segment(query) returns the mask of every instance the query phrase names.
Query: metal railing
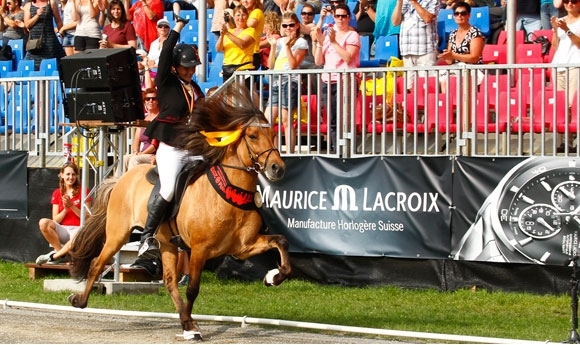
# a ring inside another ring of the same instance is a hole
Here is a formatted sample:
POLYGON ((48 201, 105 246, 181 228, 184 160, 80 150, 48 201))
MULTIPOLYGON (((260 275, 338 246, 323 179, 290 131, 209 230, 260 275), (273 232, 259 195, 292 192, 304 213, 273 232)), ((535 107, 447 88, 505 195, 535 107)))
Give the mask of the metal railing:
MULTIPOLYGON (((347 70, 238 71, 235 76, 241 81, 252 77, 251 89, 261 109, 266 110, 274 83, 282 83, 290 76, 294 76, 300 81, 298 90, 300 103, 286 120, 277 122, 273 116, 269 116, 278 133, 278 143, 284 155, 323 155, 349 157, 372 155, 449 155, 496 156, 559 155, 558 149, 562 143, 572 142, 579 134, 578 77, 572 85, 578 65, 515 64, 511 65, 482 65, 438 66, 427 68, 366 68, 347 70), (326 89, 322 76, 335 72, 338 76, 335 94, 326 89), (286 144, 285 131, 286 127, 298 139, 293 151, 286 144), (564 86, 560 91, 555 87, 558 71, 564 86), (336 131, 335 148, 331 147, 330 135, 336 131), (329 114, 338 114, 334 127, 329 114), (389 117, 389 107, 394 115, 389 117)), ((0 111, 4 120, 0 125, 0 150, 27 150, 32 157, 62 156, 63 144, 70 143, 74 127, 63 125, 69 121, 65 116, 59 77, 45 77, 0 79, 0 111)), ((278 103, 282 104, 283 96, 291 103, 290 94, 278 94, 278 103)), ((132 139, 128 130, 124 142, 127 151, 132 139)), ((565 155, 578 155, 565 145, 565 155)))

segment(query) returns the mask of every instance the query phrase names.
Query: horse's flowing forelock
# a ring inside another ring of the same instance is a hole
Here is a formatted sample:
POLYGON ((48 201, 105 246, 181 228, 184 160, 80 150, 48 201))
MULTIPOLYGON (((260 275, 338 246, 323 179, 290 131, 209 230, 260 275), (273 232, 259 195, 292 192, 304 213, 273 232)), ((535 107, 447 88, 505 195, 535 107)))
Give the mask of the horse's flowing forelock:
POLYGON ((183 143, 183 149, 187 150, 194 155, 203 155, 205 158, 205 164, 212 165, 218 163, 223 157, 228 147, 216 147, 210 146, 200 131, 212 132, 213 131, 230 131, 235 130, 248 124, 254 119, 258 121, 267 121, 264 115, 254 104, 246 87, 238 84, 231 84, 230 86, 209 98, 196 102, 188 124, 183 126, 183 136, 179 142, 183 143))

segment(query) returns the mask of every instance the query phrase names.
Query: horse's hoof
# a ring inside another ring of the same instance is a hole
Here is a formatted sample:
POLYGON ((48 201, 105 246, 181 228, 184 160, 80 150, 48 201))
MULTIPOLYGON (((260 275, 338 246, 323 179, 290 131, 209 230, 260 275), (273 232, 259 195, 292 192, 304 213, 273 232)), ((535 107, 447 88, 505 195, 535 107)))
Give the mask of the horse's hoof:
POLYGON ((266 286, 270 286, 274 285, 274 277, 278 274, 280 273, 279 269, 273 269, 269 271, 268 271, 265 277, 264 278, 264 283, 266 286))
POLYGON ((184 330, 183 332, 183 336, 184 340, 188 340, 201 341, 203 340, 200 332, 198 331, 188 331, 184 330))
POLYGON ((68 297, 67 299, 70 304, 74 307, 77 307, 77 295, 75 293, 71 293, 68 297))

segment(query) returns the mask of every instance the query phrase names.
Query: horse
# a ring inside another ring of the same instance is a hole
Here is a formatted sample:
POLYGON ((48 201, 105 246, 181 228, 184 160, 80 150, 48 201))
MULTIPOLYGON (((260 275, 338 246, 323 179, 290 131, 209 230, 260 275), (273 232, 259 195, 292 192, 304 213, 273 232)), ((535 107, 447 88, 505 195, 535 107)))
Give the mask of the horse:
MULTIPOLYGON (((156 234, 160 247, 164 283, 178 312, 185 340, 202 340, 201 332, 197 323, 191 316, 193 305, 199 292, 202 269, 207 260, 225 255, 230 255, 242 260, 276 248, 280 255, 280 262, 277 268, 270 270, 263 279, 266 286, 280 285, 291 273, 287 239, 280 235, 268 235, 261 232, 262 220, 255 206, 247 204, 261 203, 253 198, 257 190, 258 174, 273 182, 282 180, 285 170, 285 165, 275 144, 275 133, 262 112, 254 105, 246 88, 234 85, 222 92, 197 103, 187 123, 181 127, 183 148, 193 155, 202 155, 204 173, 186 186, 176 215, 161 224, 156 234), (187 304, 180 296, 177 278, 177 247, 171 239, 178 234, 190 250, 190 279, 186 289, 187 304), (226 193, 219 193, 212 183, 210 169, 219 177, 218 188, 225 189, 226 193), (246 201, 242 206, 235 204, 241 200, 246 201)), ((92 214, 74 239, 70 253, 71 261, 71 276, 87 280, 84 292, 69 296, 69 301, 74 307, 85 308, 93 285, 112 258, 128 240, 133 229, 143 228, 147 215, 147 203, 154 186, 145 177, 152 166, 148 164, 143 164, 131 169, 119 178, 108 178, 100 184, 93 202, 92 214)))

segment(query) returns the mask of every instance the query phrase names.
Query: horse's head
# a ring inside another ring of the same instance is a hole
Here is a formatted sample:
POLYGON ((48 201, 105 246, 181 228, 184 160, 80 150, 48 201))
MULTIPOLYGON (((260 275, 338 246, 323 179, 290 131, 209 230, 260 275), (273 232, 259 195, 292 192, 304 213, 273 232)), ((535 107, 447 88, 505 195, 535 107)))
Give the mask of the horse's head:
POLYGON ((280 155, 279 151, 275 145, 275 133, 270 124, 263 118, 256 117, 243 126, 241 136, 236 149, 238 157, 245 166, 252 167, 257 171, 262 173, 269 181, 277 181, 283 178, 285 171, 285 164, 280 155))

